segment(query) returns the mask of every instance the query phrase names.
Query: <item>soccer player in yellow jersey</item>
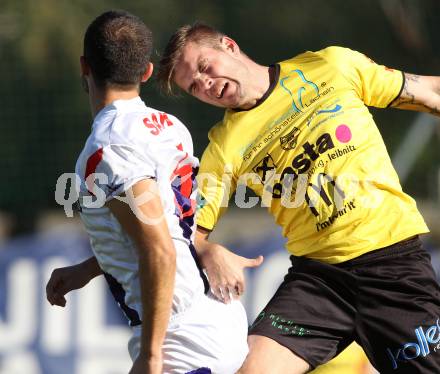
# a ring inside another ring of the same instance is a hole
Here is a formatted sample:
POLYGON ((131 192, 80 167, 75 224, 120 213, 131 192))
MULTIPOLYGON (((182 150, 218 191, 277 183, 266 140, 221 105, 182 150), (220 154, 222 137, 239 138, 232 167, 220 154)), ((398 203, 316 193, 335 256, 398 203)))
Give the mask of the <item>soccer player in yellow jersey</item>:
POLYGON ((243 267, 258 265, 263 259, 244 259, 207 240, 235 190, 237 205, 249 206, 250 201, 244 198, 243 187, 248 186, 259 196, 287 237, 287 250, 291 253, 292 266, 279 289, 252 325, 249 338, 250 352, 239 373, 304 373, 328 361, 355 340, 362 346, 371 362, 382 373, 440 373, 440 288, 435 279, 429 256, 422 247, 418 236, 428 229, 412 198, 403 192, 381 136, 367 107, 392 107, 440 114, 440 78, 407 74, 377 64, 362 54, 345 48, 331 47, 315 52, 306 52, 271 66, 262 66, 245 55, 234 40, 206 25, 183 26, 173 35, 164 52, 158 77, 164 89, 171 92, 174 85, 206 103, 226 108, 224 119, 209 131, 210 142, 202 157, 198 184, 202 195, 197 221, 199 226, 196 245, 215 293, 226 300, 233 294, 243 292, 243 267))

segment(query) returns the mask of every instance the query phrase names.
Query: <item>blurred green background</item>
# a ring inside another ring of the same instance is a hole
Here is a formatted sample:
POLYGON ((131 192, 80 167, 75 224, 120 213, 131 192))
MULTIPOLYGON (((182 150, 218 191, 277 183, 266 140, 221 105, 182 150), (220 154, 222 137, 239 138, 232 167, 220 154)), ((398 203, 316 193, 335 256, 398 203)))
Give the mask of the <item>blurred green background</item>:
MULTIPOLYGON (((0 10, 0 121, 2 130, 0 140, 0 168, 2 175, 0 199, 0 212, 8 218, 10 235, 32 231, 42 213, 58 208, 54 196, 56 179, 63 173, 74 171, 74 164, 88 134, 91 122, 87 97, 82 91, 79 78, 79 57, 82 51, 82 39, 86 26, 98 15, 107 9, 123 8, 141 17, 154 32, 156 52, 152 62, 157 62, 161 51, 173 31, 183 24, 199 20, 210 23, 235 39, 246 53, 262 64, 268 64, 288 58, 305 50, 316 50, 329 45, 341 45, 361 51, 379 63, 409 72, 426 75, 440 75, 440 0, 340 0, 242 1, 113 0, 2 0, 0 10)), ((170 99, 160 95, 155 84, 149 84, 142 89, 142 96, 148 105, 173 113, 186 123, 193 135, 196 155, 200 156, 207 143, 207 130, 223 116, 221 109, 211 108, 188 97, 170 99)), ((404 186, 412 195, 438 203, 440 153, 438 127, 437 132, 426 145, 404 186)), ((391 155, 399 145, 415 118, 415 113, 393 110, 373 110, 391 155)))

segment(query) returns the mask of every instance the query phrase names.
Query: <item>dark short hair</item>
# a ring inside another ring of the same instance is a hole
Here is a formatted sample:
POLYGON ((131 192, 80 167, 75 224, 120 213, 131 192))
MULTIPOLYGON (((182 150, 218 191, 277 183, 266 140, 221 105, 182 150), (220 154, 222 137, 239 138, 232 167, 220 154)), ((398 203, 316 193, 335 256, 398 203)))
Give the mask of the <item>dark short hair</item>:
POLYGON ((141 79, 150 60, 153 40, 152 33, 141 19, 125 11, 119 10, 112 10, 104 13, 99 16, 88 26, 84 38, 84 57, 90 68, 97 85, 101 87, 108 86, 131 86, 140 84, 141 79))
POLYGON ((173 81, 176 65, 178 64, 181 57, 183 48, 190 42, 206 45, 217 49, 221 49, 221 38, 226 35, 212 27, 200 22, 197 22, 192 25, 185 25, 179 28, 171 37, 165 48, 160 61, 157 76, 156 76, 160 87, 163 92, 167 94, 173 94, 173 81))

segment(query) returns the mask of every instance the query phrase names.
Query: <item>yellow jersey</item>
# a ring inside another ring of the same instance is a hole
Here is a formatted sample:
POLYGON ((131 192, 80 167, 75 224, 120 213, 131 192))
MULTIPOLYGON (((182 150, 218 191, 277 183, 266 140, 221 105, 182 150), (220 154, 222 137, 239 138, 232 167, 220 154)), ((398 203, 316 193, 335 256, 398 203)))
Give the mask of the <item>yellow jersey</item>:
POLYGON ((342 47, 330 47, 316 52, 306 52, 276 65, 277 75, 266 98, 257 106, 247 111, 227 110, 222 121, 213 127, 209 133, 210 142, 201 159, 198 181, 201 196, 197 217, 197 224, 212 231, 234 192, 237 206, 245 208, 258 203, 267 208, 283 230, 288 251, 297 256, 303 256, 329 263, 339 263, 394 243, 417 234, 426 233, 428 229, 412 198, 403 192, 379 131, 367 106, 388 107, 400 94, 404 80, 403 73, 377 64, 362 54, 342 47), (246 186, 253 190, 257 196, 246 196, 246 186))
POLYGON ((337 356, 323 365, 318 367, 310 372, 310 374, 372 374, 373 372, 367 357, 361 347, 356 343, 352 343, 337 356))

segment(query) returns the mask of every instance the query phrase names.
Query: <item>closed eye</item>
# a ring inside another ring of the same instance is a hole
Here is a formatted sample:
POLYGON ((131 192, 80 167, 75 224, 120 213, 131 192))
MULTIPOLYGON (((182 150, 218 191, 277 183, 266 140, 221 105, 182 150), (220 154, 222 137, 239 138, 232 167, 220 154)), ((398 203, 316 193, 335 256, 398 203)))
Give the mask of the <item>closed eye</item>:
MULTIPOLYGON (((198 64, 198 69, 199 73, 203 73, 207 71, 209 66, 207 58, 202 60, 200 60, 198 64)), ((188 89, 188 93, 193 95, 195 93, 196 87, 196 83, 194 82, 192 82, 189 87, 188 89)))
POLYGON ((206 59, 199 61, 199 72, 202 73, 206 71, 208 67, 208 64, 207 59, 206 59))

